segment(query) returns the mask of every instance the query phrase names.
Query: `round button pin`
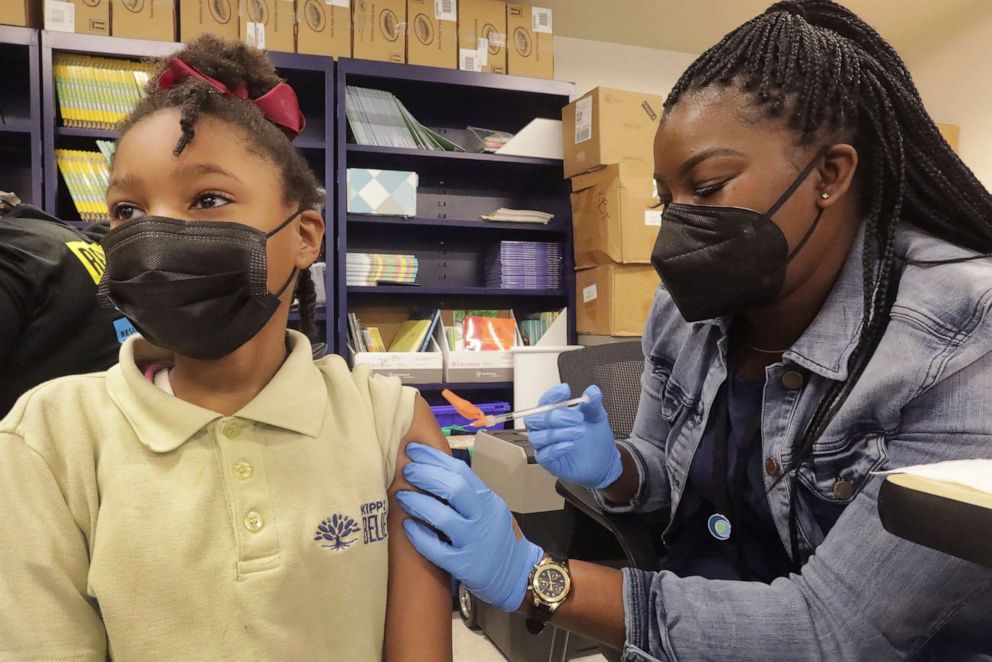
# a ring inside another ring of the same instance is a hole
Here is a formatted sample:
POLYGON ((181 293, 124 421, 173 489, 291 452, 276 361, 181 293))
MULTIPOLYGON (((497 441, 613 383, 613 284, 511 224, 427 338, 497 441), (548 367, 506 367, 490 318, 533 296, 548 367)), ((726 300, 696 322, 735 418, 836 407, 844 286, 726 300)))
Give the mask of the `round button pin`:
POLYGON ((710 516, 708 522, 708 528, 711 535, 716 539, 720 541, 724 541, 728 540, 731 534, 732 528, 731 524, 728 518, 721 514, 717 513, 710 516))

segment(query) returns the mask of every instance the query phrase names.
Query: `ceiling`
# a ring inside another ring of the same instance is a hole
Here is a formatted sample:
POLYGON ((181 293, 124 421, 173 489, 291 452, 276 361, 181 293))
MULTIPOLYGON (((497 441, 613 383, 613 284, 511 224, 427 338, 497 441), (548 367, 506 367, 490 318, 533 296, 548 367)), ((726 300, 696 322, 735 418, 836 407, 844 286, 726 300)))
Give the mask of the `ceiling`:
MULTIPOLYGON (((699 53, 715 43, 726 33, 768 7, 772 0, 535 0, 535 3, 553 9, 553 32, 562 36, 693 53, 699 53)), ((841 0, 843 4, 853 10, 877 30, 900 52, 912 49, 917 40, 943 23, 957 23, 971 14, 992 11, 992 0, 841 0)))

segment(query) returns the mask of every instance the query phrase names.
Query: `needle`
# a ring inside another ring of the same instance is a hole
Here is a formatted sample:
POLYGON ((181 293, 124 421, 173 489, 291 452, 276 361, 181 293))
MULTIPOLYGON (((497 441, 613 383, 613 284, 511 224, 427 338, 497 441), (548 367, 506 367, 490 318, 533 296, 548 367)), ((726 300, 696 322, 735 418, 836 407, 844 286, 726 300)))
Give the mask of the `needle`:
POLYGON ((583 395, 579 397, 564 401, 498 415, 488 415, 478 418, 472 422, 472 427, 490 427, 497 424, 525 417, 586 403, 590 401, 588 396, 583 395))

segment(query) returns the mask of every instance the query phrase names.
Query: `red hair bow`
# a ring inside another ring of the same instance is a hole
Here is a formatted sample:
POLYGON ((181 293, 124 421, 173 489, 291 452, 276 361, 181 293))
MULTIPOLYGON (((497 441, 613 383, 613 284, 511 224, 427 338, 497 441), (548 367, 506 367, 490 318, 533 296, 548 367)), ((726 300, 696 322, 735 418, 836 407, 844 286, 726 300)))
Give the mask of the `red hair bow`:
POLYGON ((292 140, 302 131, 306 124, 305 119, 299 107, 298 99, 292 87, 285 83, 280 83, 263 95, 255 99, 249 99, 247 85, 243 82, 231 89, 221 82, 204 74, 192 66, 177 58, 173 58, 169 63, 168 67, 158 80, 158 90, 162 91, 167 90, 188 78, 193 78, 203 81, 225 95, 243 99, 257 106, 262 112, 266 119, 277 126, 292 140))

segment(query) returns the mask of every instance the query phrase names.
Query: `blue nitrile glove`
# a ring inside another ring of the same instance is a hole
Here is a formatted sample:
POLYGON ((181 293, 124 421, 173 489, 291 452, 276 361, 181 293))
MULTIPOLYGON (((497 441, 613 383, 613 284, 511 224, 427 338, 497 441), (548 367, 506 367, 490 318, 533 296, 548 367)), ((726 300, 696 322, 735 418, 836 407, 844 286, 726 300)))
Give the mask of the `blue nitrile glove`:
POLYGON ((400 505, 413 517, 429 524, 450 538, 450 544, 440 540, 437 534, 412 518, 404 522, 405 532, 411 543, 423 556, 461 581, 472 594, 504 611, 512 612, 519 609, 525 597, 529 575, 543 555, 543 549, 521 537, 517 538, 509 508, 465 463, 427 446, 410 442, 406 451, 412 462, 404 468, 404 476, 411 484, 448 502, 450 506, 428 495, 403 490, 396 495, 400 505))
MULTIPOLYGON (((602 392, 594 385, 587 388, 584 394, 589 397, 590 402, 565 409, 560 409, 524 418, 538 463, 555 476, 590 489, 603 489, 617 480, 622 475, 622 462, 615 438, 609 424, 608 415, 602 404, 602 392)), ((541 405, 561 402, 570 398, 570 387, 566 384, 560 384, 546 391, 539 401, 541 405)))

